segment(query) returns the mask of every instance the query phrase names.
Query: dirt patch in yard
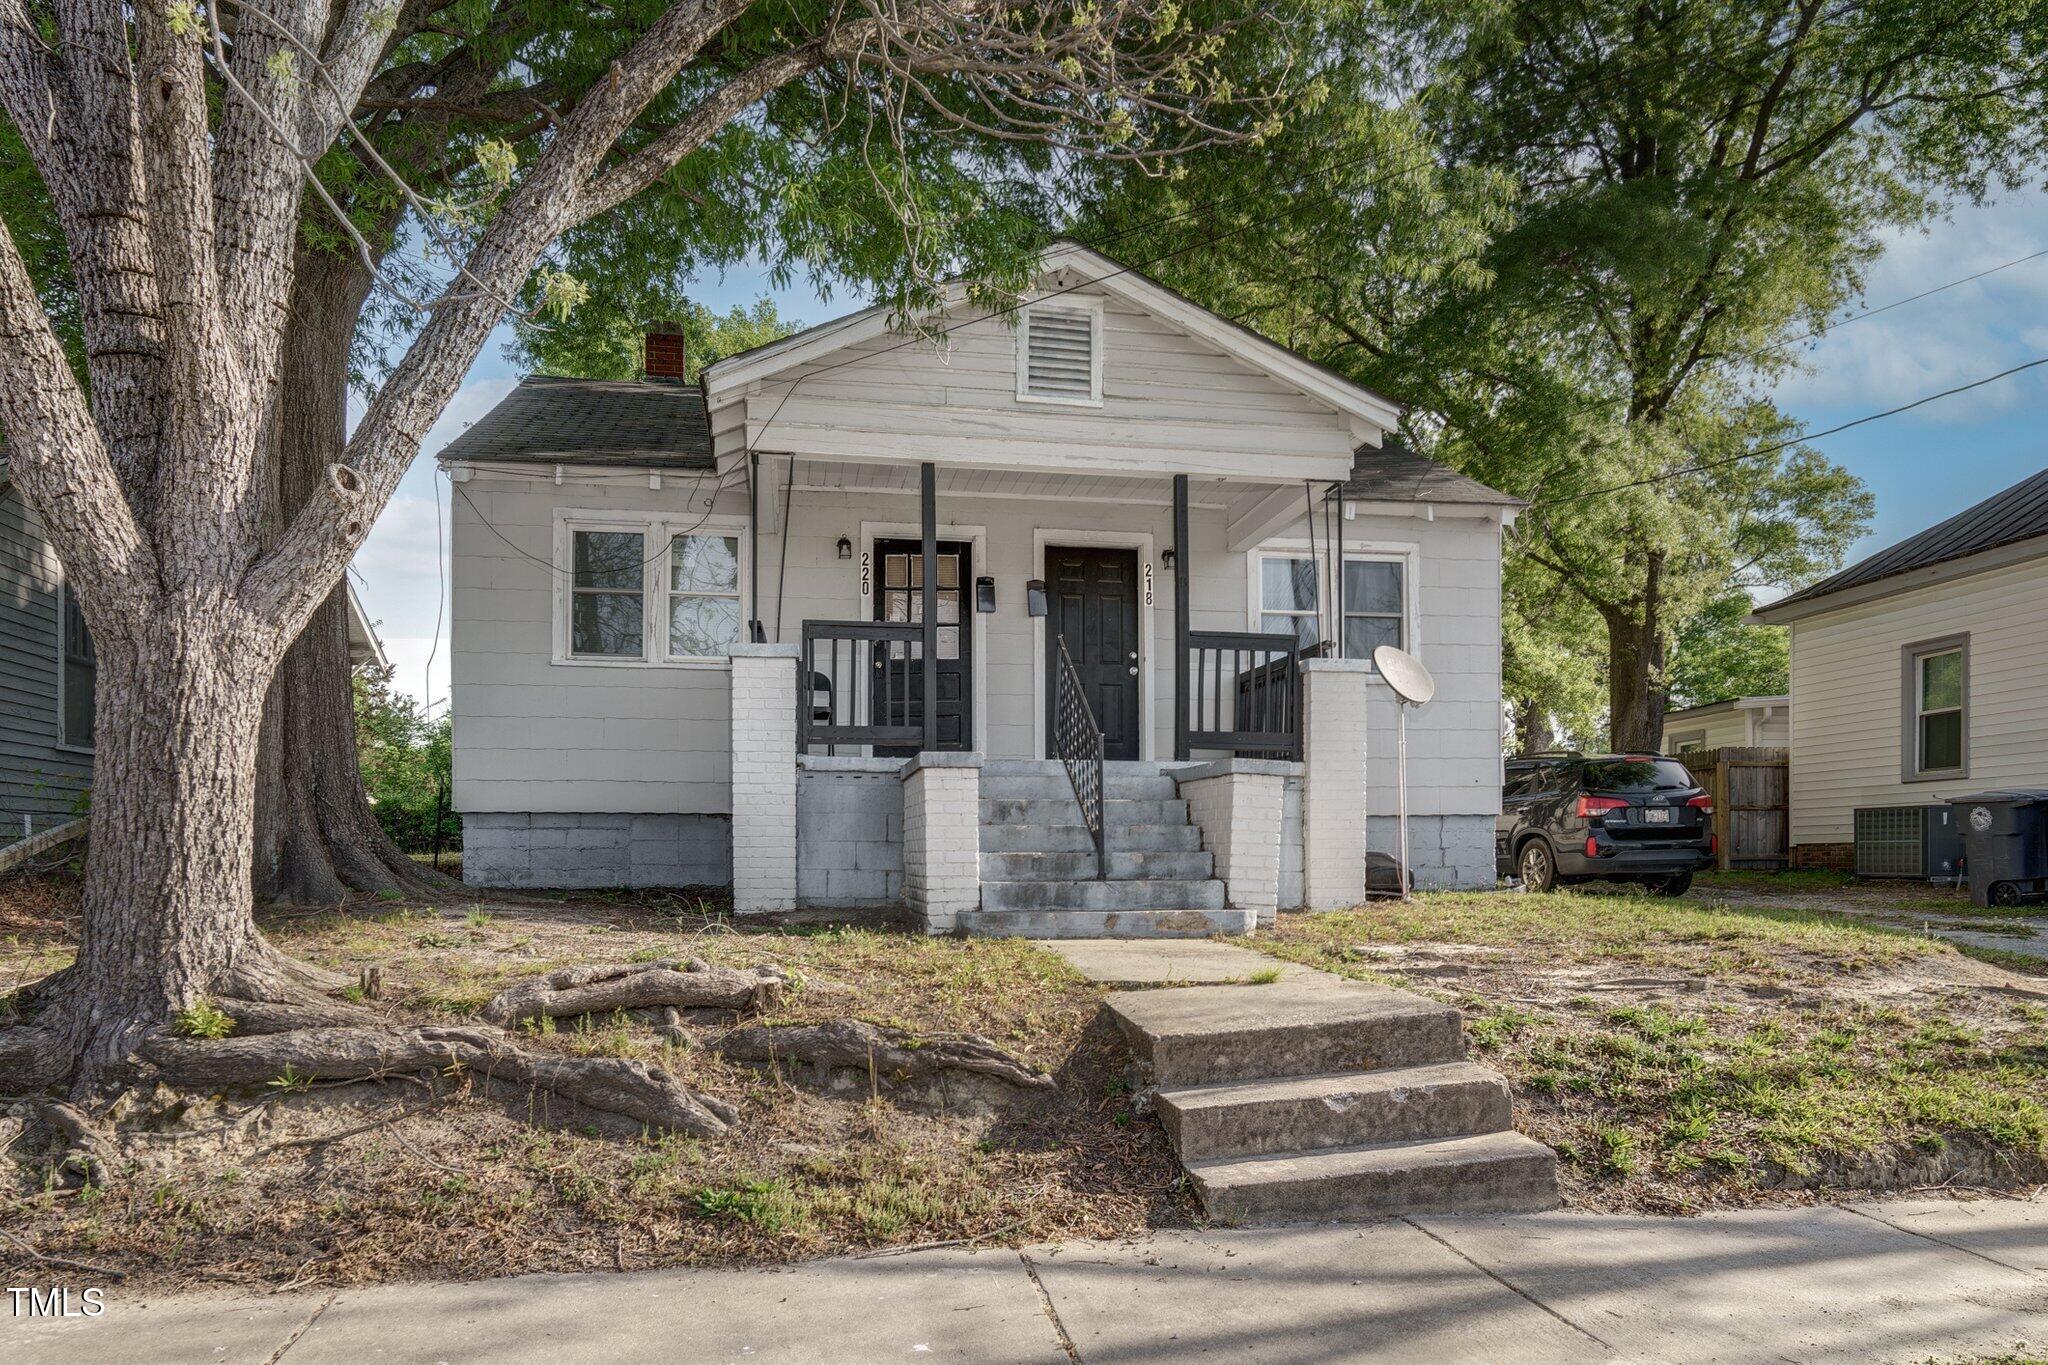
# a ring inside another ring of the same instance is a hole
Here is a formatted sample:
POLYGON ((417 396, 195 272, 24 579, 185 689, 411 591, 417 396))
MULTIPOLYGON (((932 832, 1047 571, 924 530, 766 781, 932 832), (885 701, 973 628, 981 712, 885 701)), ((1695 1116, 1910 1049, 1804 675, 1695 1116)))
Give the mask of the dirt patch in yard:
POLYGON ((1464 1007, 1475 1056, 1505 1072, 1515 1090, 1517 1127, 1561 1152, 1568 1203, 1600 1210, 1687 1211, 1853 1192, 1945 1186, 2017 1189, 2048 1181, 2048 981, 1963 955, 1949 944, 1837 913, 1704 895, 1678 901, 1591 889, 1550 895, 1438 894, 1332 914, 1283 915, 1275 936, 1246 942, 1285 959, 1420 990, 1464 1007))
MULTIPOLYGON (((338 1284, 667 1265, 748 1264, 975 1238, 1002 1243, 1133 1234, 1149 1226, 1185 1224, 1194 1210, 1162 1133, 1130 1113, 1121 1043, 1098 1024, 1097 995, 1056 958, 1020 942, 937 940, 886 931, 813 927, 740 935, 715 916, 716 900, 680 895, 469 907, 369 906, 357 913, 276 915, 264 927, 285 951, 353 976, 372 964, 382 969, 380 1010, 420 1021, 469 1022, 495 993, 519 978, 575 964, 694 957, 724 967, 781 966, 795 981, 769 1023, 801 1025, 851 1017, 925 1038, 978 1033, 1053 1075, 1053 1088, 1008 1095, 984 1085, 895 1087, 888 1076, 790 1076, 722 1058, 714 1049, 732 1017, 688 1019, 677 1042, 622 1017, 535 1029, 532 1044, 568 1054, 639 1056, 738 1108, 739 1123, 713 1140, 605 1138, 531 1112, 531 1097, 490 1093, 475 1077, 409 1077, 326 1088, 276 1083, 266 1093, 196 1103, 136 1096, 128 1126, 159 1129, 128 1144, 133 1169, 105 1193, 58 1189, 49 1173, 23 1161, 0 1192, 0 1223, 41 1252, 128 1272, 131 1284, 164 1287, 338 1284)), ((64 963, 72 952, 63 890, 0 883, 0 984, 19 984, 64 963)))

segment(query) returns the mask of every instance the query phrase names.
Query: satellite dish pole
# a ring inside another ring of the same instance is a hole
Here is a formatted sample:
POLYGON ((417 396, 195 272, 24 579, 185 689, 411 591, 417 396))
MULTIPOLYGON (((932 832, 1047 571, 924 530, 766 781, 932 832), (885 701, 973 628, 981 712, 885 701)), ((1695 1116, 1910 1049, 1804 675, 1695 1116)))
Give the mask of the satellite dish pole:
POLYGON ((1393 692, 1398 704, 1397 739, 1397 880, 1398 894, 1403 901, 1411 900, 1407 790, 1407 715, 1410 707, 1426 705, 1433 699, 1435 688, 1433 677, 1420 661, 1395 645, 1382 645, 1373 650, 1374 667, 1393 692))

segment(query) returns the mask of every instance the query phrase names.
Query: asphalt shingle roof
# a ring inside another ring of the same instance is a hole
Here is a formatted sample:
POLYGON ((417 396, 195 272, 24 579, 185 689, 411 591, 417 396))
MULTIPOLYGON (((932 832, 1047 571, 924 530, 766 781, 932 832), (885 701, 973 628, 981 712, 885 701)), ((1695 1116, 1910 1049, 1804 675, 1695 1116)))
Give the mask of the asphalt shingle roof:
POLYGON ((442 459, 577 465, 627 465, 700 470, 714 468, 710 428, 701 391, 697 385, 657 381, 610 381, 528 376, 515 390, 442 449, 442 459))
POLYGON ((1767 605, 1766 610, 1817 598, 1878 580, 2048 534, 2048 468, 1919 533, 1874 554, 1805 589, 1767 605))
POLYGON ((1355 454, 1352 478, 1344 485, 1344 495, 1352 500, 1507 506, 1527 506, 1523 500, 1501 492, 1457 472, 1449 466, 1418 454, 1391 438, 1379 448, 1360 447, 1355 454))

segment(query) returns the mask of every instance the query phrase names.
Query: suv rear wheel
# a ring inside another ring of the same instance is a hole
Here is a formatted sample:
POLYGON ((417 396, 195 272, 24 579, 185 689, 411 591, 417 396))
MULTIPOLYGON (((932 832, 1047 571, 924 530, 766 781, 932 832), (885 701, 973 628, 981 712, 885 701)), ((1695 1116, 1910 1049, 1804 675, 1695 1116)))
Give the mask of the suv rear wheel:
POLYGON ((1690 889, 1695 875, 1690 871, 1683 871, 1661 878, 1646 880, 1645 885, 1657 895, 1672 898, 1682 897, 1690 889))
POLYGON ((1534 838, 1524 844, 1518 855, 1517 868, 1525 889, 1535 892, 1547 892, 1554 889, 1557 880, 1554 856, 1548 844, 1541 838, 1534 838))

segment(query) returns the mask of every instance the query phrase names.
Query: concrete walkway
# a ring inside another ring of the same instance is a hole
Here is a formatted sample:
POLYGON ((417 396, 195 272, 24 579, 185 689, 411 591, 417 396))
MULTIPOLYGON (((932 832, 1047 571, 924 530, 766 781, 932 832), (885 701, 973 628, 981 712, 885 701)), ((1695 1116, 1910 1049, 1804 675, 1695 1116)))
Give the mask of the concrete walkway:
POLYGON ((1687 1219, 1560 1214, 1401 1220, 1354 1226, 1165 1233, 1134 1241, 1013 1250, 948 1250, 812 1263, 790 1269, 550 1276, 235 1299, 153 1299, 109 1287, 102 1316, 59 1320, 0 1315, 0 1360, 15 1365, 290 1365, 479 1362, 530 1365, 618 1365, 622 1362, 845 1362, 947 1360, 982 1362, 1359 1361, 1939 1361, 2048 1354, 2048 1199, 1963 1202, 1932 1200, 1747 1212, 1687 1219))

